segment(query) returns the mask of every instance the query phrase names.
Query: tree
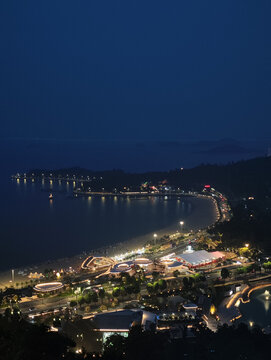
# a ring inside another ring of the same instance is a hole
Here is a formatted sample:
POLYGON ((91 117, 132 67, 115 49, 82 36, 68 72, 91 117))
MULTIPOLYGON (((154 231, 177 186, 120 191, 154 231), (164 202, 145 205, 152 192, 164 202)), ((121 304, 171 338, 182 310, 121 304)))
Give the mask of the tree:
POLYGON ((107 339, 104 345, 104 349, 103 356, 104 359, 116 360, 120 360, 125 359, 125 357, 126 339, 121 335, 115 334, 107 338, 107 339))
POLYGON ((152 277, 155 282, 159 277, 160 276, 159 272, 155 271, 152 272, 152 277))
POLYGON ((121 274, 121 282, 124 284, 130 284, 133 278, 134 277, 131 277, 127 272, 126 274, 125 272, 121 274))
POLYGON ((127 294, 126 289, 124 286, 121 286, 120 289, 121 296, 125 296, 127 294))
POLYGON ((163 279, 159 279, 158 282, 159 289, 163 291, 164 290, 167 288, 167 282, 163 279))
POLYGON ((11 309, 10 308, 6 308, 4 313, 5 317, 6 318, 10 318, 11 316, 11 309))
POLYGON ((153 286, 154 292, 158 292, 159 290, 159 285, 158 281, 155 281, 153 284, 153 286))
POLYGON ((152 330, 144 331, 141 326, 134 325, 131 329, 127 338, 121 338, 120 335, 114 335, 109 338, 108 339, 105 345, 104 355, 104 359, 117 360, 124 360, 122 359, 131 360, 145 359, 152 360, 161 360, 175 358, 179 358, 180 352, 179 348, 178 351, 174 357, 168 356, 166 347, 168 343, 168 335, 162 332, 156 333, 152 330))
POLYGON ((179 270, 175 270, 173 273, 173 276, 177 278, 180 274, 181 274, 179 270))
POLYGON ((222 268, 221 273, 222 280, 223 279, 225 279, 229 277, 230 275, 230 273, 228 269, 226 268, 222 268))
POLYGON ((149 294, 153 294, 154 290, 153 284, 152 283, 148 283, 147 286, 147 290, 149 294))
POLYGON ((71 313, 68 307, 64 310, 64 314, 62 315, 64 315, 64 319, 68 321, 68 319, 69 321, 71 317, 71 313))
POLYGON ((75 307, 77 305, 77 301, 73 300, 71 301, 70 302, 70 307, 75 307))
POLYGON ((128 293, 126 294, 132 294, 134 289, 133 285, 129 285, 125 287, 126 292, 128 293))
POLYGON ((188 288, 189 284, 187 283, 189 283, 188 278, 189 277, 183 277, 183 286, 184 288, 188 288))
POLYGON ((266 271, 267 270, 271 269, 271 261, 269 261, 264 263, 263 262, 263 267, 266 271))
POLYGON ((183 280, 183 287, 187 289, 191 289, 194 286, 195 282, 194 278, 192 277, 184 277, 183 280))
POLYGON ((120 295, 120 288, 119 287, 115 287, 112 292, 113 297, 119 297, 120 295))
POLYGON ((252 264, 249 266, 250 270, 250 272, 255 272, 256 274, 256 272, 261 270, 261 266, 257 263, 253 263, 255 264, 252 264))
POLYGON ((82 305, 85 304, 86 301, 84 297, 81 296, 80 298, 79 296, 78 303, 80 307, 80 309, 82 305))
POLYGON ((0 317, 0 358, 5 360, 18 359, 24 360, 51 359, 59 359, 66 358, 67 352, 69 347, 74 347, 75 345, 73 342, 55 332, 48 332, 48 328, 43 325, 33 325, 22 319, 12 316, 7 317, 0 317))
POLYGON ((98 301, 98 296, 97 291, 96 293, 95 291, 91 293, 91 301, 95 303, 99 302, 98 301))
POLYGON ((86 294, 85 298, 84 298, 86 303, 88 304, 94 302, 98 302, 98 296, 96 292, 94 291, 90 291, 90 292, 86 294))
POLYGON ((103 300, 105 296, 105 292, 104 288, 100 288, 98 294, 100 299, 103 300))

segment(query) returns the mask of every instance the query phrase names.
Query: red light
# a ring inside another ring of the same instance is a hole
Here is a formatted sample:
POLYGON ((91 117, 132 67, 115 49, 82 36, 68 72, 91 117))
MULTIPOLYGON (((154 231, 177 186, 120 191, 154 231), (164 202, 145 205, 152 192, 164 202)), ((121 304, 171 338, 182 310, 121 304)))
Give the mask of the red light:
POLYGON ((210 188, 212 186, 208 185, 203 186, 206 188, 210 188))

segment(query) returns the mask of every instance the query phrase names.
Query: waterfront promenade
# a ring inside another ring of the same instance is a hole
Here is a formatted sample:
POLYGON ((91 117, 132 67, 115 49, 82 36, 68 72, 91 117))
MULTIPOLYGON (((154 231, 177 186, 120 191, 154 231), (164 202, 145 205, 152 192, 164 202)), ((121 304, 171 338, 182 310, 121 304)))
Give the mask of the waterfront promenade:
POLYGON ((249 284, 243 283, 240 290, 229 297, 227 297, 223 300, 219 306, 217 311, 221 324, 226 324, 230 325, 236 320, 242 317, 242 313, 240 312, 239 307, 240 302, 244 303, 244 304, 249 302, 251 293, 254 291, 271 286, 271 274, 266 274, 268 275, 260 276, 249 279, 249 284))
MULTIPOLYGON (((78 255, 57 259, 53 259, 53 251, 51 259, 37 263, 33 256, 33 262, 15 269, 15 279, 13 285, 11 282, 11 269, 0 273, 0 288, 10 287, 11 285, 16 286, 17 282, 21 287, 21 283, 29 282, 30 280, 28 276, 30 272, 34 272, 43 273, 45 269, 70 269, 75 271, 80 267, 82 260, 89 254, 113 257, 116 255, 136 249, 144 246, 152 240, 154 232, 156 233, 158 238, 175 233, 180 230, 179 222, 175 222, 171 226, 159 229, 159 224, 157 224, 157 229, 153 232, 139 236, 130 238, 125 241, 113 243, 109 245, 98 248, 92 248, 92 242, 90 242, 89 247, 78 255)), ((215 201, 209 197, 199 197, 191 196, 189 201, 193 207, 193 211, 189 214, 185 220, 185 231, 191 230, 196 231, 200 229, 205 228, 213 224, 219 220, 219 212, 215 201), (206 213, 206 207, 210 210, 206 213)), ((69 245, 64 241, 63 246, 67 247, 69 245)))

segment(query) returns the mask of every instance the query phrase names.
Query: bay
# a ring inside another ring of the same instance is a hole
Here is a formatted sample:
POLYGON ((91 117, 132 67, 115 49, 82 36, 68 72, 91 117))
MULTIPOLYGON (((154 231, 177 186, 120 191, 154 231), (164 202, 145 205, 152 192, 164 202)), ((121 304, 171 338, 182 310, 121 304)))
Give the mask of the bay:
POLYGON ((136 238, 149 233, 145 240, 150 240, 155 232, 159 232, 159 235, 173 231, 179 230, 179 223, 181 219, 185 222, 187 230, 191 228, 208 226, 214 219, 215 215, 213 206, 202 199, 182 197, 178 199, 168 197, 153 197, 136 199, 121 197, 83 197, 73 198, 72 193, 73 188, 76 184, 56 181, 52 184, 45 182, 19 181, 7 179, 5 186, 5 191, 2 191, 2 200, 5 200, 5 206, 0 207, 1 226, 0 231, 1 247, 0 266, 1 270, 74 255, 136 238), (49 201, 49 194, 52 190, 54 196, 53 200, 49 201))

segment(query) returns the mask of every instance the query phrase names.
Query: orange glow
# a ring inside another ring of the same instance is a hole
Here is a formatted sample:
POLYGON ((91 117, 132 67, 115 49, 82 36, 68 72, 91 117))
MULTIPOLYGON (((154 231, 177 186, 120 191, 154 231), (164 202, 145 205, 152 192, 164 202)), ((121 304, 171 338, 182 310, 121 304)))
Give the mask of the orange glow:
POLYGON ((227 309, 231 307, 233 305, 234 305, 241 293, 242 292, 237 292, 229 301, 226 306, 227 309))

